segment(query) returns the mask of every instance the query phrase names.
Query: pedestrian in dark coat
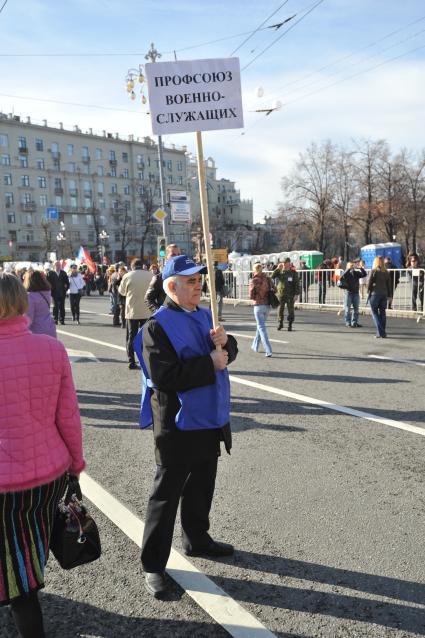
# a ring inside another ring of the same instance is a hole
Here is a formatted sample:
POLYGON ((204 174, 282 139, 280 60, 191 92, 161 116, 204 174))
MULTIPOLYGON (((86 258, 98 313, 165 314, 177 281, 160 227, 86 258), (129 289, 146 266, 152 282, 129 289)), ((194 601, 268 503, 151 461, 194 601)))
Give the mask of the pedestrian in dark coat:
MULTIPOLYGON (((165 300, 166 295, 163 289, 163 284, 161 272, 158 272, 153 275, 151 282, 145 296, 145 301, 149 309, 153 312, 161 307, 165 300)), ((166 254, 165 259, 166 261, 172 257, 180 255, 180 247, 176 244, 171 244, 166 247, 166 254)))
POLYGON ((59 261, 55 261, 53 269, 48 272, 47 277, 52 289, 53 307, 53 317, 56 325, 59 320, 62 325, 65 323, 65 302, 66 294, 69 288, 69 279, 65 271, 62 269, 59 261))

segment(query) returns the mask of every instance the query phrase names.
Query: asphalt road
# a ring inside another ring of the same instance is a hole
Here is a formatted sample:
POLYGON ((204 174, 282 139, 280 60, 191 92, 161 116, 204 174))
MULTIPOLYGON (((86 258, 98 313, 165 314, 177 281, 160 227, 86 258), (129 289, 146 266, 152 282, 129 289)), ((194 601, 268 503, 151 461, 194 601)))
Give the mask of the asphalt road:
MULTIPOLYGON (((424 324, 405 319, 390 319, 388 340, 375 340, 370 317, 362 317, 363 328, 347 330, 341 317, 330 313, 298 312, 293 333, 276 331, 274 318, 269 321, 274 356, 269 359, 249 348, 255 327, 251 308, 225 306, 226 330, 238 334, 239 356, 231 367, 234 450, 221 458, 212 515, 212 536, 236 544, 235 557, 218 561, 190 560, 278 637, 290 638, 404 638, 425 635, 424 514, 425 436, 314 404, 310 399, 320 399, 420 428, 425 433, 425 368, 424 324), (296 393, 308 398, 301 400, 269 392, 266 388, 296 393), (412 363, 375 359, 371 356, 405 360, 412 363), (249 385, 250 381, 268 388, 249 385)), ((84 357, 72 363, 83 419, 87 473, 135 514, 143 520, 154 471, 152 432, 137 429, 141 374, 127 369, 125 352, 110 345, 124 346, 124 330, 111 327, 107 298, 90 297, 82 300, 82 325, 65 324, 59 336, 74 357, 84 357), (102 341, 104 345, 82 340, 77 336, 102 341)), ((99 562, 64 573, 51 556, 47 570, 46 587, 41 596, 48 638, 115 638, 139 636, 219 638, 229 635, 174 582, 167 601, 155 601, 144 592, 138 547, 95 506, 90 507, 101 530, 104 552, 99 562)), ((7 609, 0 609, 0 637, 11 638, 15 635, 7 609)), ((174 547, 181 548, 177 523, 174 547)))

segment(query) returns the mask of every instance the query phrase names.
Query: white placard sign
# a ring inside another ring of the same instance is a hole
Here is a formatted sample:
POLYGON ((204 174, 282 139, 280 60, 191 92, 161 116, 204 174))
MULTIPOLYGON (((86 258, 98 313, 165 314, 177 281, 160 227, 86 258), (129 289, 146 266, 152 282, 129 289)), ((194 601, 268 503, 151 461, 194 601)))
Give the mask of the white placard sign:
POLYGON ((207 59, 171 62, 149 63, 145 65, 149 96, 149 103, 153 133, 159 135, 209 130, 243 128, 243 116, 239 58, 223 58, 221 59, 207 59))
POLYGON ((172 202, 170 205, 171 214, 171 218, 173 222, 191 222, 191 211, 190 204, 188 203, 172 202))

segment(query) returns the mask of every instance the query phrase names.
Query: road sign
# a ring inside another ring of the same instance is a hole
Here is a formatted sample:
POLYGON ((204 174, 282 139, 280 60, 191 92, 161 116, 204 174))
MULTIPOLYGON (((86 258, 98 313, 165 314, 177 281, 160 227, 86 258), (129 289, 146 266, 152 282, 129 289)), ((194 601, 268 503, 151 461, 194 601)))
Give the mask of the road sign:
POLYGON ((228 259, 228 253, 226 248, 221 248, 217 249, 212 249, 213 257, 214 261, 216 261, 219 263, 227 263, 228 259))
POLYGON ((188 202, 189 198, 186 191, 181 190, 170 190, 168 191, 169 197, 169 201, 172 202, 188 202))
POLYGON ((59 217, 59 211, 57 207, 49 207, 45 209, 45 215, 46 219, 58 219, 59 217))
POLYGON ((191 221, 191 213, 190 204, 187 202, 170 202, 171 215, 171 219, 173 222, 186 223, 191 221))
POLYGON ((164 220, 167 216, 167 212, 160 208, 158 208, 152 215, 156 220, 160 222, 164 220))
POLYGON ((239 58, 220 58, 218 59, 208 59, 149 63, 145 65, 149 95, 149 102, 153 133, 159 135, 196 131, 239 128, 243 128, 243 116, 239 58))

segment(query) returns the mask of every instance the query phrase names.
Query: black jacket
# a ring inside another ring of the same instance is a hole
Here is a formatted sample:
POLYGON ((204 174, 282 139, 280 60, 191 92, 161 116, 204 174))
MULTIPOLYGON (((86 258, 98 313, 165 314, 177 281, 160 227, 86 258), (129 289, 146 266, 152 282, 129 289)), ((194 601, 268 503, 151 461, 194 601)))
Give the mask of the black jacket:
MULTIPOLYGON (((151 401, 154 423, 153 427, 156 463, 162 465, 167 465, 220 456, 220 441, 224 440, 227 451, 230 452, 231 444, 231 432, 229 423, 224 428, 187 431, 179 430, 175 423, 175 417, 180 408, 177 392, 212 384, 215 380, 215 371, 210 355, 195 357, 185 362, 181 361, 160 324, 152 317, 145 325, 143 331, 143 356, 149 375, 156 387, 152 392, 151 401)), ((229 363, 235 359, 238 351, 236 340, 230 334, 225 347, 229 355, 229 363)), ((176 312, 184 312, 181 308, 166 296, 165 305, 176 312)))
POLYGON ((163 284, 161 272, 153 276, 151 282, 147 291, 145 295, 144 299, 147 304, 148 308, 153 312, 161 307, 165 301, 166 295, 163 289, 163 284))
POLYGON ((55 270, 50 270, 47 274, 47 279, 51 286, 51 293, 53 298, 64 298, 69 287, 69 280, 68 276, 65 271, 61 269, 58 274, 55 270))
POLYGON ((361 268, 353 268, 346 270, 343 274, 340 279, 346 283, 348 291, 349 292, 354 294, 359 293, 359 280, 367 276, 365 269, 361 268))

